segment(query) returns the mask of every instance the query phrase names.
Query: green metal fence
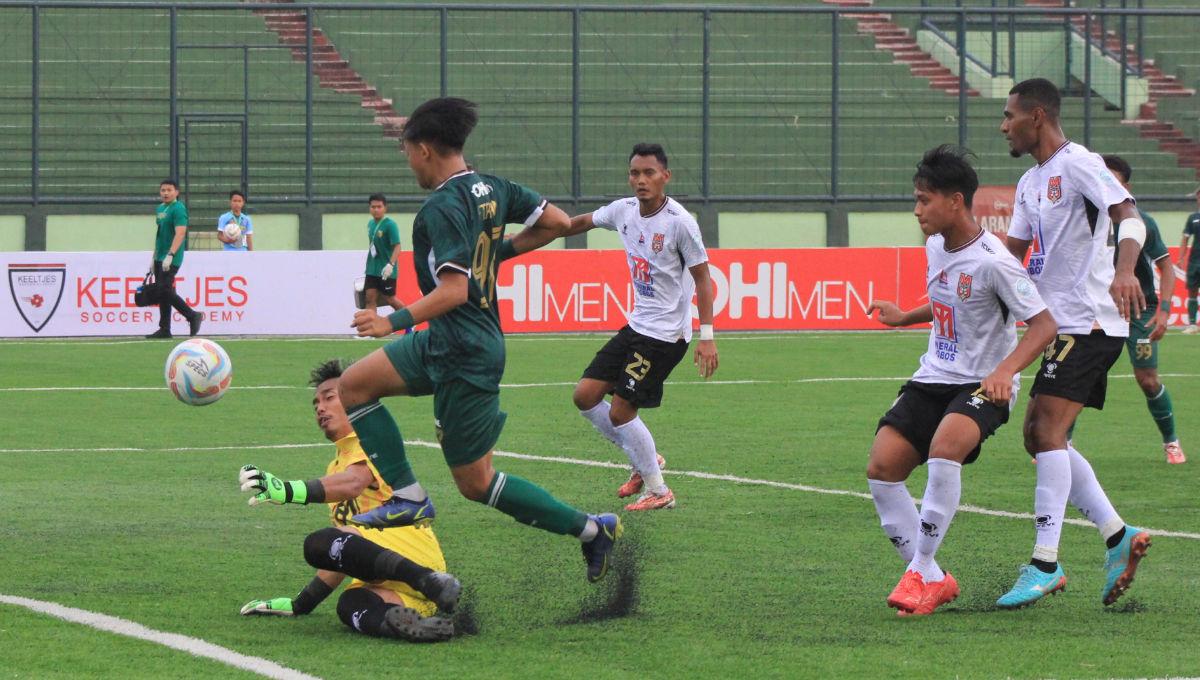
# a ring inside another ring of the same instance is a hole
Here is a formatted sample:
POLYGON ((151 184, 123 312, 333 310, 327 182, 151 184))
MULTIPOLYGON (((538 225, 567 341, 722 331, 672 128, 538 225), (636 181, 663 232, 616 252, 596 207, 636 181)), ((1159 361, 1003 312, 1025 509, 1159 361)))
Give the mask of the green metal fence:
POLYGON ((374 190, 414 201, 419 195, 395 140, 403 116, 424 99, 448 93, 478 101, 482 119, 466 150, 474 166, 516 178, 559 200, 593 201, 623 194, 627 151, 636 141, 661 141, 671 157, 674 193, 695 202, 737 204, 908 200, 912 167, 923 149, 948 141, 974 149, 983 182, 1013 184, 1029 162, 1009 158, 998 128, 1005 94, 1014 80, 1045 75, 1064 88, 1064 126, 1069 135, 1099 151, 1120 153, 1132 160, 1146 198, 1178 199, 1197 183, 1185 147, 1142 136, 1149 116, 1167 120, 1180 132, 1168 142, 1200 138, 1194 91, 1200 82, 1200 9, 1126 0, 1099 0, 1081 8, 1032 8, 1004 0, 925 2, 902 8, 847 7, 815 3, 796 6, 437 5, 376 3, 0 2, 0 203, 37 205, 143 203, 162 177, 180 177, 189 204, 220 202, 231 187, 246 187, 257 204, 356 204, 374 190), (1151 60, 1179 86, 1169 92, 1146 72, 1151 60))

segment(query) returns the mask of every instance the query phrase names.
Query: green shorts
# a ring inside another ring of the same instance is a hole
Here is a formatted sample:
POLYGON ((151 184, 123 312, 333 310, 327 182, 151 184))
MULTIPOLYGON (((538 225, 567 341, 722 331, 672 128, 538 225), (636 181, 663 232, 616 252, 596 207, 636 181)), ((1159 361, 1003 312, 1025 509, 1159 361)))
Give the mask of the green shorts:
POLYGON ((447 464, 451 467, 471 464, 493 450, 508 415, 499 409, 499 385, 493 390, 484 389, 464 380, 453 380, 435 384, 427 370, 427 361, 429 337, 426 331, 405 334, 384 346, 384 351, 399 375, 406 382, 409 396, 424 396, 432 394, 434 398, 434 415, 437 437, 447 464))
POLYGON ((1131 320, 1129 328, 1129 335, 1126 339, 1126 348, 1133 368, 1148 368, 1157 369, 1158 342, 1150 340, 1150 331, 1147 326, 1154 316, 1155 307, 1148 307, 1139 318, 1131 320))
POLYGON ((1186 277, 1186 288, 1193 290, 1200 288, 1200 262, 1190 261, 1187 266, 1186 277))

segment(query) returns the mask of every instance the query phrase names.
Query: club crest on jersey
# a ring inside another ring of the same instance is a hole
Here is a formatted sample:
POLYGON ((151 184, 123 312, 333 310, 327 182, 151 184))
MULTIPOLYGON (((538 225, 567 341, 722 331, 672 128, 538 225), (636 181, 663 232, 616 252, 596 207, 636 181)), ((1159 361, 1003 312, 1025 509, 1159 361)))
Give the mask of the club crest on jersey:
POLYGON ((957 288, 957 294, 960 300, 965 301, 971 296, 971 292, 973 277, 965 273, 960 273, 957 288))
POLYGON ((659 233, 654 233, 652 241, 652 250, 656 253, 662 252, 664 245, 665 234, 659 233))
POLYGON ((1055 176, 1048 179, 1046 194, 1048 200, 1054 203, 1058 202, 1062 197, 1061 176, 1055 176))

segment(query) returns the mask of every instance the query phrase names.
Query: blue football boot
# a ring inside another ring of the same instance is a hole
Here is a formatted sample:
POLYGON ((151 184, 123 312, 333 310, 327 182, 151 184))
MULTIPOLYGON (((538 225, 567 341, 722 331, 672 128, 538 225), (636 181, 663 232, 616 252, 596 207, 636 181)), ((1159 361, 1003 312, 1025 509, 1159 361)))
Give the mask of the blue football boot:
POLYGON ((356 526, 379 529, 408 526, 428 526, 436 516, 434 507, 428 496, 422 501, 417 502, 393 496, 381 505, 371 510, 355 515, 349 519, 349 523, 356 526))
POLYGON ((997 606, 1003 608, 1017 608, 1029 605, 1047 595, 1065 590, 1067 580, 1060 564, 1053 573, 1044 573, 1030 563, 1019 568, 1020 574, 1013 588, 997 600, 997 606))
POLYGON ((581 545, 583 556, 587 565, 587 577, 589 582, 597 582, 605 576, 609 567, 610 559, 615 542, 623 534, 623 528, 620 520, 615 514, 607 513, 598 515, 590 515, 589 519, 596 522, 598 526, 598 532, 594 539, 581 545))
POLYGON ((1111 605, 1125 592, 1132 583, 1140 561, 1145 555, 1151 544, 1150 536, 1146 531, 1127 525, 1122 539, 1115 547, 1108 549, 1104 568, 1107 576, 1102 592, 1102 601, 1104 605, 1111 605))

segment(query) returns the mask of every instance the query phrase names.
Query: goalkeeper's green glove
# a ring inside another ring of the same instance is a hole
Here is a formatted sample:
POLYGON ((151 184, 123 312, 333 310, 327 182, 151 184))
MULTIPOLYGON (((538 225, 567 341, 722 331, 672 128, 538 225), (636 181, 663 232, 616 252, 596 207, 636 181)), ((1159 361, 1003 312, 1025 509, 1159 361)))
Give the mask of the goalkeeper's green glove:
POLYGON ((298 503, 303 504, 308 502, 308 487, 304 481, 284 481, 270 473, 259 469, 253 465, 246 465, 241 469, 239 477, 240 487, 243 492, 256 493, 249 499, 248 504, 252 506, 263 503, 281 504, 290 503, 298 503))
POLYGON ((241 607, 240 614, 244 616, 259 615, 290 616, 294 615, 292 598, 282 597, 266 600, 252 600, 241 607))

